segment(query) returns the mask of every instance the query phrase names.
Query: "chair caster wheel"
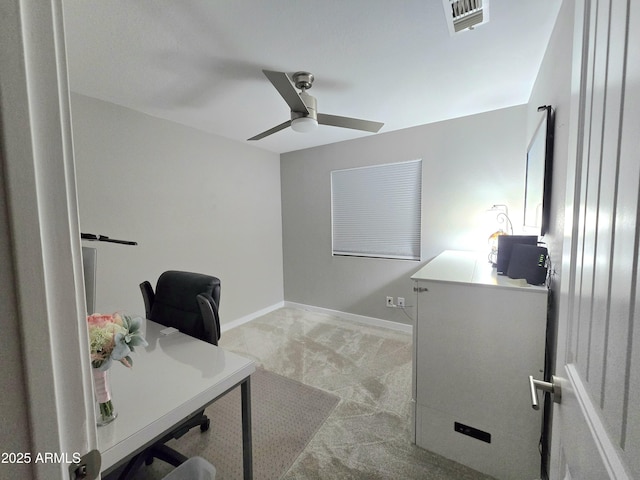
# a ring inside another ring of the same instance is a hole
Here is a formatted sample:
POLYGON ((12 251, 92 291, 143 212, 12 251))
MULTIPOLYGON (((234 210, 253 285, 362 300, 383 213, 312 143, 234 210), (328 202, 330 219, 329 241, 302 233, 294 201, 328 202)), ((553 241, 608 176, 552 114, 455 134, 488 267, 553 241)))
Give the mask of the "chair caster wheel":
POLYGON ((200 424, 200 428, 201 432, 204 432, 208 430, 210 426, 210 419, 207 419, 206 421, 200 424))

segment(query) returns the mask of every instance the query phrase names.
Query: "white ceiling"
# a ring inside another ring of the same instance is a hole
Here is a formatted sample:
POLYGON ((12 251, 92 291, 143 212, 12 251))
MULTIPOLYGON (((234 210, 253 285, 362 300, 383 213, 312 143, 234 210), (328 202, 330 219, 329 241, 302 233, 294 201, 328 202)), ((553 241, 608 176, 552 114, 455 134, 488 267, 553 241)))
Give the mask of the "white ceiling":
MULTIPOLYGON (((316 75, 311 93, 318 99, 318 112, 385 122, 381 133, 520 104, 527 103, 562 0, 490 0, 489 23, 451 37, 440 0, 63 0, 70 86, 73 91, 243 142, 248 138, 290 119, 290 109, 261 71, 267 69, 291 73, 304 69, 316 75)), ((281 153, 374 134, 321 125, 315 132, 303 134, 286 129, 264 139, 247 143, 274 152, 281 153)))

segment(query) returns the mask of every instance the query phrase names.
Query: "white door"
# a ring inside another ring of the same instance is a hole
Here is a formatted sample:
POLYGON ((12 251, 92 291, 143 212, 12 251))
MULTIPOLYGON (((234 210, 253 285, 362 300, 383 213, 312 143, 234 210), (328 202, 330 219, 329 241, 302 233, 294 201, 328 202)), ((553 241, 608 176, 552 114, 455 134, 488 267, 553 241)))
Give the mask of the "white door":
MULTIPOLYGON (((16 445, 10 435, 4 435, 0 441, 1 450, 16 456, 5 459, 11 464, 0 466, 0 478, 70 479, 70 465, 97 446, 85 312, 80 241, 72 144, 61 0, 42 0, 35 2, 19 0, 1 0, 0 5, 0 177, 4 187, 0 201, 8 219, 7 233, 0 238, 3 252, 8 252, 9 264, 1 267, 12 270, 10 292, 14 293, 16 306, 10 320, 20 332, 14 340, 19 346, 9 361, 19 364, 27 397, 22 400, 28 413, 28 425, 23 425, 27 438, 16 445), (16 451, 22 443, 29 446, 16 451)), ((6 419, 21 408, 17 399, 3 413, 6 419)))
POLYGON ((562 378, 562 404, 554 404, 552 436, 550 479, 596 480, 640 478, 640 323, 633 325, 640 314, 638 273, 640 228, 638 217, 640 174, 640 2, 633 0, 576 0, 576 11, 570 140, 565 239, 563 253, 556 365, 556 375, 562 378))

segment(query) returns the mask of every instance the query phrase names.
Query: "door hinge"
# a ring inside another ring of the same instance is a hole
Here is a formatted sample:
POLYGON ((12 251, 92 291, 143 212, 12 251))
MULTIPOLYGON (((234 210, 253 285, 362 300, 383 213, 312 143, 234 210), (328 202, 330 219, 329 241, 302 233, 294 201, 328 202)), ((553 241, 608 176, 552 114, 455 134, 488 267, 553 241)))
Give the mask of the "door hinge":
POLYGON ((99 451, 94 449, 81 457, 79 461, 70 465, 69 470, 71 480, 77 480, 82 479, 93 480, 99 477, 101 465, 101 456, 99 451))

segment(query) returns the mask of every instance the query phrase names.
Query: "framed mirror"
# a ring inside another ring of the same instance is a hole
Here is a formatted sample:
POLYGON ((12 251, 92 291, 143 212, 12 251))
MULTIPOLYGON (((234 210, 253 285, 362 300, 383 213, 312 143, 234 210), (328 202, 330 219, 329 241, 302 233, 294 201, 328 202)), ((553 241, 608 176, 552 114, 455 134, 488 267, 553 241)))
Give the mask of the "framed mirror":
POLYGON ((537 109, 545 112, 535 131, 527 149, 524 209, 524 226, 539 229, 541 237, 548 231, 550 210, 551 182, 553 155, 553 139, 554 123, 553 110, 551 106, 542 106, 537 109))

